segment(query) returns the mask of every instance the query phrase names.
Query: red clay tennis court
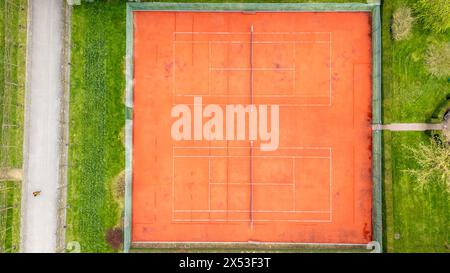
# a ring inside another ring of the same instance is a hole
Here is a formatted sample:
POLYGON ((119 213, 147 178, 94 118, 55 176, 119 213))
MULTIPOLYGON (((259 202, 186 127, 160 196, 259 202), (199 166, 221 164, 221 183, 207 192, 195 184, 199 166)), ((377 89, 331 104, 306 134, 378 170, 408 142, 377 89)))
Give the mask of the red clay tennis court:
POLYGON ((251 14, 236 12, 191 12, 135 11, 134 16, 134 72, 132 234, 132 242, 239 242, 348 243, 362 244, 370 241, 372 236, 371 111, 371 29, 370 14, 363 12, 262 12, 251 14), (237 140, 173 140, 170 129, 176 119, 171 116, 172 106, 183 104, 193 109, 194 97, 201 97, 203 106, 214 104, 224 109, 228 105, 279 105, 279 149, 264 152, 260 148, 261 141, 237 140))

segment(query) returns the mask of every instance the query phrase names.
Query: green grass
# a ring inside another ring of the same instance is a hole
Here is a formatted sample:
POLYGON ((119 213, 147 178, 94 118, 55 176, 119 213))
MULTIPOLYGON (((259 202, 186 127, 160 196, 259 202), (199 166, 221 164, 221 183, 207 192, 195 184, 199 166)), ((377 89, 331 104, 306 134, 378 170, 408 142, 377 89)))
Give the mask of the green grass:
POLYGON ((423 191, 415 187, 415 180, 402 170, 417 167, 417 163, 405 149, 403 145, 416 146, 420 143, 427 143, 430 139, 425 133, 419 132, 391 132, 392 158, 393 199, 393 232, 399 234, 401 238, 392 240, 393 244, 393 250, 396 252, 450 252, 450 232, 449 228, 450 218, 450 196, 444 186, 433 183, 426 187, 423 191))
POLYGON ((78 241, 81 245, 81 252, 108 252, 113 251, 105 241, 105 230, 119 224, 119 218, 118 206, 113 197, 111 190, 111 184, 114 178, 124 167, 124 148, 120 140, 120 133, 123 128, 125 115, 123 102, 124 86, 125 23, 126 8, 123 1, 109 1, 109 4, 97 3, 74 7, 72 16, 71 77, 69 166, 69 177, 67 222, 68 226, 66 241, 78 241))
MULTIPOLYGON (((0 137, 1 141, 0 148, 0 168, 4 169, 13 168, 22 168, 22 152, 24 111, 25 73, 26 36, 27 4, 27 0, 17 0, 15 1, 0 1, 0 123, 5 126, 0 126, 0 137)), ((20 182, 16 182, 0 181, 0 188, 10 188, 0 194, 4 194, 0 199, 0 252, 17 252, 19 243, 20 231, 20 182), (3 211, 2 208, 10 208, 3 211)))
POLYGON ((3 227, 0 231, 0 253, 4 252, 8 253, 17 252, 19 251, 20 241, 19 242, 20 234, 20 204, 21 188, 21 184, 15 181, 2 181, 0 184, 0 207, 3 211, 0 214, 0 225, 3 227))
POLYGON ((1 1, 0 6, 1 21, 0 22, 0 79, 0 121, 12 126, 0 130, 0 134, 3 141, 7 144, 8 148, 0 150, 0 155, 4 160, 0 161, 9 167, 22 167, 22 161, 23 124, 24 114, 23 108, 24 100, 25 68, 26 40, 26 18, 27 20, 26 0, 17 0, 12 4, 6 5, 5 1, 1 1), (19 3, 24 8, 23 10, 18 7, 19 3))
MULTIPOLYGON (((450 233, 448 225, 450 221, 449 194, 435 186, 427 188, 423 191, 417 190, 414 186, 414 179, 405 174, 403 170, 417 167, 417 163, 406 151, 405 146, 416 146, 420 143, 429 141, 429 137, 425 133, 417 132, 385 132, 383 137, 384 157, 383 164, 384 198, 384 236, 385 250, 389 252, 449 252, 445 245, 450 243, 450 233), (399 239, 394 238, 395 234, 399 234, 399 239)), ((424 53, 429 43, 450 41, 450 33, 436 35, 423 30, 419 23, 415 22, 410 38, 396 43, 391 39, 390 26, 393 11, 400 6, 411 6, 416 1, 410 0, 385 0, 382 10, 383 76, 383 123, 406 122, 425 122, 429 120, 436 108, 450 92, 446 77, 438 78, 432 77, 427 74, 424 64, 424 53)))
POLYGON ((391 39, 390 28, 390 23, 393 11, 397 8, 404 5, 411 6, 416 1, 408 0, 391 0, 389 1, 384 1, 382 12, 382 20, 383 28, 382 32, 383 52, 383 77, 384 123, 403 122, 426 122, 431 116, 437 105, 450 93, 449 85, 446 77, 436 78, 429 75, 425 70, 424 61, 425 52, 429 43, 438 42, 450 41, 450 34, 432 34, 428 31, 424 31, 419 23, 415 21, 410 37, 404 41, 395 42, 391 39))

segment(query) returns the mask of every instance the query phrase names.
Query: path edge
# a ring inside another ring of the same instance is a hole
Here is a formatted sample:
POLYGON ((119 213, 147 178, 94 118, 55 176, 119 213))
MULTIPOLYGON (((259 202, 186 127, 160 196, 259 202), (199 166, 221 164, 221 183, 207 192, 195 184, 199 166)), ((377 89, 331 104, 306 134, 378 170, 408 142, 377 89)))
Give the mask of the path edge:
POLYGON ((69 134, 69 118, 70 96, 70 75, 71 43, 71 16, 72 8, 64 0, 63 7, 64 17, 62 37, 62 44, 63 46, 61 54, 62 64, 61 76, 62 82, 62 97, 60 113, 59 144, 59 161, 58 182, 57 205, 57 216, 56 239, 56 252, 61 253, 65 252, 66 226, 67 193, 68 177, 68 156, 69 134))
POLYGON ((23 231, 25 230, 26 222, 24 221, 25 217, 25 205, 27 202, 27 196, 28 180, 27 175, 29 151, 28 147, 29 147, 29 107, 31 98, 30 97, 31 67, 31 60, 32 34, 32 5, 31 0, 27 0, 27 37, 26 56, 25 83, 24 106, 24 121, 23 144, 23 156, 23 175, 21 191, 21 201, 20 224, 20 247, 19 252, 24 252, 24 241, 25 235, 23 231))

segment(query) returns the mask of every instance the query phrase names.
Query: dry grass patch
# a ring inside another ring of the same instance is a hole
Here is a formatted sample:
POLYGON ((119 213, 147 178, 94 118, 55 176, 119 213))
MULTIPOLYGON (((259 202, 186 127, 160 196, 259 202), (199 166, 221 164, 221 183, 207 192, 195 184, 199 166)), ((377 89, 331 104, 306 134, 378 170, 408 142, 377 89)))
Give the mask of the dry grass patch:
POLYGON ((408 37, 411 31, 414 20, 413 16, 412 18, 412 13, 410 8, 406 7, 399 7, 393 14, 391 30, 393 39, 397 41, 405 39, 408 37))
POLYGON ((432 75, 438 77, 450 76, 450 43, 444 43, 442 44, 431 44, 428 48, 426 52, 425 61, 425 66, 428 72, 432 75))

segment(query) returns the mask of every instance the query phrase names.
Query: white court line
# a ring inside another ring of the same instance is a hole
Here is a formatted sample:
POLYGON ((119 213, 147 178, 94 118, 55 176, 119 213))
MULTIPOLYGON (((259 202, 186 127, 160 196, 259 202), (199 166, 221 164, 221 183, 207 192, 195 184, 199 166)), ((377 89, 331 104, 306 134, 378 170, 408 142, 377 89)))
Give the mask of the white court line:
MULTIPOLYGON (((329 157, 285 156, 281 156, 281 158, 289 158, 293 160, 293 164, 295 164, 295 158, 321 158, 329 160, 329 188, 330 196, 329 211, 295 211, 295 192, 294 195, 294 211, 279 211, 261 210, 255 212, 278 213, 302 213, 300 212, 309 213, 329 213, 329 220, 283 220, 279 219, 271 220, 254 220, 260 222, 332 222, 332 204, 331 197, 332 193, 331 170, 331 147, 312 147, 316 149, 328 149, 330 155, 329 157)), ((173 204, 172 221, 187 222, 248 222, 251 220, 223 219, 174 219, 177 212, 189 212, 193 213, 198 212, 220 212, 220 210, 211 210, 211 198, 210 187, 209 190, 208 196, 209 200, 209 205, 208 210, 175 210, 175 204, 173 204)), ((226 184, 226 183, 211 183, 210 178, 210 158, 217 157, 251 157, 249 156, 196 156, 194 157, 208 158, 208 177, 209 188, 211 184, 226 184)), ((215 149, 226 148, 224 147, 177 147, 173 146, 173 161, 177 156, 174 155, 177 148, 182 149, 194 148, 207 149, 215 149)), ((294 183, 286 183, 286 186, 290 186, 294 185, 294 192, 295 190, 295 169, 293 165, 293 175, 294 183)), ((300 149, 311 149, 307 147, 281 147, 285 149, 291 149, 295 148, 300 149)), ((250 212, 243 210, 223 210, 223 212, 250 212)), ((263 158, 280 158, 279 156, 256 156, 263 158)), ((231 147, 231 149, 235 148, 240 149, 249 148, 247 147, 231 147)), ((174 188, 174 170, 172 176, 173 186, 174 188)), ((256 183, 254 184, 263 186, 266 183, 256 183)), ((277 183, 273 186, 283 186, 281 183, 277 183)), ((243 186, 246 183, 235 183, 243 186)), ((192 157, 190 156, 179 156, 182 157, 192 157)), ((234 183, 227 183, 232 185, 234 183)))
MULTIPOLYGON (((248 158, 251 156, 247 155, 239 155, 235 156, 231 155, 226 155, 224 156, 220 155, 214 156, 216 155, 210 156, 202 155, 196 156, 198 155, 175 155, 174 158, 248 158)), ((330 159, 330 157, 318 156, 253 156, 251 157, 262 158, 286 158, 288 159, 293 157, 296 158, 302 158, 321 159, 330 159)))
POLYGON ((222 68, 218 67, 220 68, 210 68, 210 70, 227 71, 247 71, 251 70, 258 71, 295 71, 295 68, 252 68, 222 68))
MULTIPOLYGON (((304 34, 309 33, 328 33, 330 41, 269 41, 253 42, 255 43, 268 44, 272 43, 276 44, 281 43, 328 43, 330 52, 329 55, 329 104, 280 104, 280 106, 294 106, 292 107, 305 106, 318 107, 331 106, 332 96, 331 71, 332 71, 331 56, 331 32, 300 32, 304 34)), ((230 41, 176 41, 175 37, 177 33, 194 34, 240 34, 225 32, 227 33, 181 32, 174 32, 173 39, 173 91, 173 104, 175 104, 175 96, 197 96, 199 95, 190 95, 176 94, 176 65, 175 61, 176 57, 176 43, 209 43, 210 56, 211 58, 211 43, 230 43, 230 41)), ((318 158, 329 159, 330 168, 329 173, 330 179, 330 222, 332 219, 332 213, 331 166, 331 147, 328 147, 330 151, 330 157, 326 157, 288 156, 256 156, 254 157, 267 158, 292 158, 295 166, 295 158, 318 158)), ((175 157, 206 157, 204 156, 175 156, 175 149, 190 148, 188 147, 172 147, 173 152, 172 185, 173 196, 172 201, 172 207, 175 208, 174 196, 175 196, 174 173, 175 157)), ((289 220, 256 220, 254 221, 267 222, 285 221, 296 222, 329 222, 329 221, 289 220)), ((323 97, 321 96, 309 96, 277 95, 277 97, 291 97, 314 98, 323 97)), ((300 149, 325 149, 325 147, 303 147, 300 149)), ((294 94, 295 92, 296 84, 295 80, 296 64, 294 61, 294 94)), ((207 158, 209 163, 211 157, 246 157, 244 156, 212 156, 207 158)), ((295 34, 293 33, 283 33, 281 32, 273 33, 264 32, 260 34, 295 34)), ((208 96, 210 93, 210 74, 208 74, 208 96)), ((254 97, 275 97, 275 95, 257 95, 254 97)), ((249 220, 233 220, 226 219, 217 221, 251 221, 249 220)), ((225 97, 242 97, 238 95, 223 95, 225 97)), ((248 43, 250 42, 236 41, 231 41, 231 43, 248 43)), ((218 70, 220 69, 211 68, 211 62, 209 62, 210 70, 218 70)), ((177 221, 183 221, 173 219, 174 216, 172 212, 172 220, 177 221)), ((211 219, 205 219, 205 221, 214 221, 211 219)), ((282 69, 270 69, 275 71, 282 69)), ((210 95, 220 97, 222 95, 210 95)), ((199 149, 203 147, 191 147, 199 149)), ((204 147, 211 149, 216 147, 204 147)), ((294 192, 295 190, 295 178, 294 180, 294 192)), ((242 147, 230 147, 233 148, 244 148, 242 147)), ((248 34, 248 32, 244 32, 243 34, 248 34)), ((294 149, 292 147, 285 149, 294 149)), ((185 221, 194 221, 190 219, 185 221)), ((245 98, 249 96, 241 96, 245 98)), ((294 53, 295 51, 295 44, 294 46, 294 53)), ((203 94, 199 96, 205 96, 203 94)))
POLYGON ((208 58, 208 64, 209 68, 208 73, 208 95, 211 95, 211 62, 212 64, 211 59, 211 42, 209 42, 208 45, 208 49, 209 53, 208 58))
POLYGON ((173 34, 172 40, 173 38, 173 52, 172 57, 173 57, 172 61, 173 65, 173 75, 172 86, 173 84, 172 93, 172 104, 175 104, 176 90, 176 54, 175 31, 173 34))
MULTIPOLYGON (((193 149, 191 148, 200 149, 247 149, 251 147, 249 146, 201 146, 173 146, 174 149, 193 149)), ((294 146, 292 147, 278 147, 278 150, 283 149, 289 150, 290 149, 302 149, 300 150, 307 149, 312 149, 329 150, 332 148, 326 146, 322 147, 316 147, 298 146, 294 146)))
MULTIPOLYGON (((205 35, 214 34, 222 34, 226 35, 239 34, 250 34, 250 32, 196 32, 178 31, 173 32, 176 34, 207 34, 205 35)), ((320 34, 331 33, 329 32, 253 32, 253 34, 263 35, 267 34, 269 35, 278 34, 282 35, 291 34, 320 34)))
MULTIPOLYGON (((238 97, 236 98, 244 97, 242 98, 250 97, 249 95, 245 95, 221 94, 177 94, 174 96, 181 97, 192 97, 196 96, 209 97, 229 97, 233 98, 238 97)), ((254 97, 259 97, 276 98, 281 97, 300 98, 329 98, 329 96, 323 96, 325 95, 319 96, 310 96, 287 94, 289 95, 254 95, 254 97)), ((234 93, 238 93, 237 91, 231 91, 234 93)), ((243 91, 239 92, 240 93, 244 93, 243 91)), ((265 91, 263 92, 267 92, 269 91, 265 91)))
POLYGON ((295 212, 296 208, 296 187, 295 170, 295 166, 296 168, 295 162, 295 158, 292 158, 293 165, 292 166, 293 185, 293 209, 295 212))
MULTIPOLYGON (((307 213, 324 214, 331 213, 330 211, 310 210, 297 210, 299 211, 293 210, 253 210, 253 212, 266 213, 307 213)), ((183 213, 198 212, 210 212, 225 213, 229 212, 242 213, 246 213, 251 211, 249 210, 212 210, 208 209, 210 210, 175 210, 175 212, 183 213)))
POLYGON ((208 209, 211 210, 211 160, 212 159, 208 158, 208 209))
MULTIPOLYGON (((209 40, 202 41, 182 40, 176 40, 172 42, 176 43, 174 44, 204 44, 208 43, 215 44, 249 44, 249 42, 247 41, 240 41, 236 40, 232 41, 225 41, 227 40, 221 41, 207 41, 209 40)), ((304 41, 293 40, 291 41, 257 41, 252 43, 255 44, 295 44, 300 43, 298 44, 305 43, 329 44, 332 42, 326 40, 304 41)))
POLYGON ((329 103, 331 106, 332 102, 332 62, 331 58, 332 52, 332 43, 331 38, 332 40, 331 33, 330 31, 329 36, 329 41, 330 39, 329 48, 329 103))
MULTIPOLYGON (((283 242, 263 241, 265 242, 257 241, 252 241, 244 242, 240 241, 236 242, 224 241, 210 241, 206 242, 192 241, 172 241, 168 242, 154 241, 133 241, 133 243, 140 244, 144 243, 145 244, 155 244, 170 245, 181 244, 202 245, 206 243, 210 244, 229 245, 227 244, 242 245, 247 245, 251 244, 263 246, 266 245, 274 245, 281 246, 285 245, 306 246, 363 246, 367 246, 367 244, 347 243, 325 243, 319 242, 315 243, 305 242, 283 242)), ((140 225, 145 225, 149 223, 134 223, 140 225)))
POLYGON ((330 221, 332 221, 333 212, 332 199, 332 150, 330 146, 330 152, 329 150, 330 155, 329 166, 329 191, 330 189, 329 196, 329 209, 331 213, 330 214, 330 221))
MULTIPOLYGON (((290 183, 282 183, 260 182, 253 182, 255 186, 291 186, 294 184, 290 183)), ((230 183, 222 182, 224 183, 218 182, 213 182, 209 184, 212 185, 249 185, 252 183, 248 183, 246 182, 242 183, 234 182, 230 183)))
POLYGON ((294 79, 293 85, 294 89, 293 90, 293 95, 296 95, 296 71, 297 73, 296 68, 297 67, 296 60, 296 46, 294 43, 293 48, 293 55, 294 71, 294 77, 293 81, 294 79))
POLYGON ((172 145, 172 220, 174 220, 175 203, 174 198, 175 200, 175 185, 174 176, 175 162, 175 158, 174 156, 175 152, 173 144, 172 145))
MULTIPOLYGON (((244 220, 234 219, 174 219, 173 222, 249 222, 252 220, 248 220, 242 219, 244 220)), ((332 221, 328 220, 284 220, 280 219, 272 220, 266 220, 254 219, 251 221, 256 222, 305 222, 309 222, 313 223, 317 222, 328 223, 332 221)))
MULTIPOLYGON (((331 107, 331 105, 329 104, 275 104, 277 105, 281 107, 281 106, 286 107, 331 107)), ((184 105, 190 106, 194 106, 194 104, 190 104, 182 103, 184 105)), ((227 104, 216 104, 220 106, 224 106, 227 104)), ((173 104, 176 105, 178 104, 173 104)))
MULTIPOLYGON (((331 74, 332 76, 331 61, 332 47, 331 43, 332 41, 331 32, 263 32, 255 34, 307 34, 324 33, 328 33, 329 39, 328 41, 259 41, 252 43, 259 44, 257 43, 274 44, 278 44, 289 43, 294 44, 294 52, 295 50, 295 43, 328 43, 329 45, 329 104, 307 104, 309 103, 301 104, 279 104, 280 106, 291 107, 303 106, 304 107, 328 107, 332 106, 332 93, 331 74)), ((176 69, 175 64, 175 43, 209 43, 209 53, 211 56, 211 43, 249 43, 249 41, 176 41, 176 34, 244 34, 249 34, 249 32, 182 32, 173 32, 173 48, 174 53, 173 60, 174 65, 173 80, 173 92, 174 96, 179 96, 176 94, 175 85, 176 79, 175 72, 176 69)), ((294 67, 294 92, 295 94, 296 82, 296 72, 294 67)), ((208 95, 211 91, 210 84, 210 75, 208 75, 208 95)), ((298 97, 314 98, 321 97, 323 96, 300 96, 298 97)), ((215 68, 211 68, 211 62, 209 62, 210 69, 209 74, 211 70, 220 70, 215 68)), ((173 104, 175 104, 175 97, 173 97, 173 104)), ((278 97, 291 97, 282 95, 278 97)), ((255 97, 264 97, 256 95, 255 97)), ((275 95, 271 96, 274 97, 275 95)))

